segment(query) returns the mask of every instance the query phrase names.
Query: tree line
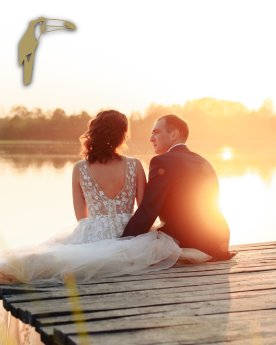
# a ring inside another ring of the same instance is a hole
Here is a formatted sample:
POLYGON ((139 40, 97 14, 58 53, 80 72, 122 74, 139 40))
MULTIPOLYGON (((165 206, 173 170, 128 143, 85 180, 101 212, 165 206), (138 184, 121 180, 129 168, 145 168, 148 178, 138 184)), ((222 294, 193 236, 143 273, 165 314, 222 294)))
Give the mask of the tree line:
MULTIPOLYGON (((143 112, 134 112, 129 115, 130 131, 130 138, 128 145, 130 149, 140 153, 151 151, 151 146, 148 140, 154 121, 160 116, 171 113, 177 114, 187 120, 190 130, 189 145, 206 149, 224 146, 229 146, 241 149, 264 148, 276 149, 276 116, 271 100, 266 100, 258 110, 250 110, 240 103, 209 98, 203 98, 189 101, 182 105, 180 104, 167 106, 158 104, 152 104, 143 112)), ((45 112, 38 108, 30 110, 23 106, 14 106, 6 117, 0 119, 0 140, 19 140, 76 141, 87 128, 89 120, 95 115, 84 111, 77 114, 68 114, 62 109, 56 109, 51 112, 45 112)))

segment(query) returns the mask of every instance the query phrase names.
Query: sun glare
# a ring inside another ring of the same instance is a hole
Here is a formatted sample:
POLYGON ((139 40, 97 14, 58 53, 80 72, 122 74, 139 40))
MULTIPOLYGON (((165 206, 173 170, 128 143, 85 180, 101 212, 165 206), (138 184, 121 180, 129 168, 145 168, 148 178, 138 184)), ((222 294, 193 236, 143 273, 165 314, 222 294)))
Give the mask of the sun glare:
POLYGON ((233 152, 232 148, 228 147, 224 147, 221 152, 220 155, 223 160, 231 160, 233 157, 233 152))

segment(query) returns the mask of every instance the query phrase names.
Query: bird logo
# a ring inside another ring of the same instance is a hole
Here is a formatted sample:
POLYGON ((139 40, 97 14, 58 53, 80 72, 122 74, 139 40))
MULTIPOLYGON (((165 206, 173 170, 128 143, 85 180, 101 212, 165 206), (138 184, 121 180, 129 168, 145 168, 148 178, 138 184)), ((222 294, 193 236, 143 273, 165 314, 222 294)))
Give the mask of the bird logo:
POLYGON ((19 66, 23 66, 23 83, 25 86, 30 84, 32 80, 33 68, 35 56, 36 48, 37 50, 39 40, 42 34, 49 32, 60 30, 72 31, 76 30, 76 26, 71 22, 66 20, 46 18, 47 17, 40 17, 30 21, 26 30, 19 42, 18 49, 18 58, 19 66), (36 31, 38 27, 39 34, 36 38, 36 31), (51 21, 53 23, 51 26, 51 21))

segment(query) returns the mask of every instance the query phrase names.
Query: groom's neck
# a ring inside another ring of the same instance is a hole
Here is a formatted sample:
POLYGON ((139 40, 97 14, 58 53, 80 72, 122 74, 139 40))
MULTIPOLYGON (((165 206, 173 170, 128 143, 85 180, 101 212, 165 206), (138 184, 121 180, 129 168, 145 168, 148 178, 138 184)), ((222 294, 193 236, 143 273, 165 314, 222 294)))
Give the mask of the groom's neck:
POLYGON ((185 145, 185 142, 181 141, 179 141, 177 142, 172 144, 167 151, 168 152, 174 147, 180 145, 185 145))

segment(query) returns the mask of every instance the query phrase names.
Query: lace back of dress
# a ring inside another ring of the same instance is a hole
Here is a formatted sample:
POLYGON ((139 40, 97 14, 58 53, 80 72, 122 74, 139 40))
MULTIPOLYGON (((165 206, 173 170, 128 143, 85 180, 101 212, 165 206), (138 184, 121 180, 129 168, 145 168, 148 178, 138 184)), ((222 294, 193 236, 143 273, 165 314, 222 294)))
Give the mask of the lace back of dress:
POLYGON ((88 210, 89 217, 94 218, 97 216, 101 216, 106 215, 112 216, 122 214, 132 214, 133 212, 136 192, 136 160, 133 158, 126 157, 126 172, 125 183, 121 191, 117 194, 115 198, 111 199, 106 196, 104 192, 99 185, 93 178, 89 170, 89 166, 87 161, 82 161, 80 165, 80 182, 86 202, 88 210))

